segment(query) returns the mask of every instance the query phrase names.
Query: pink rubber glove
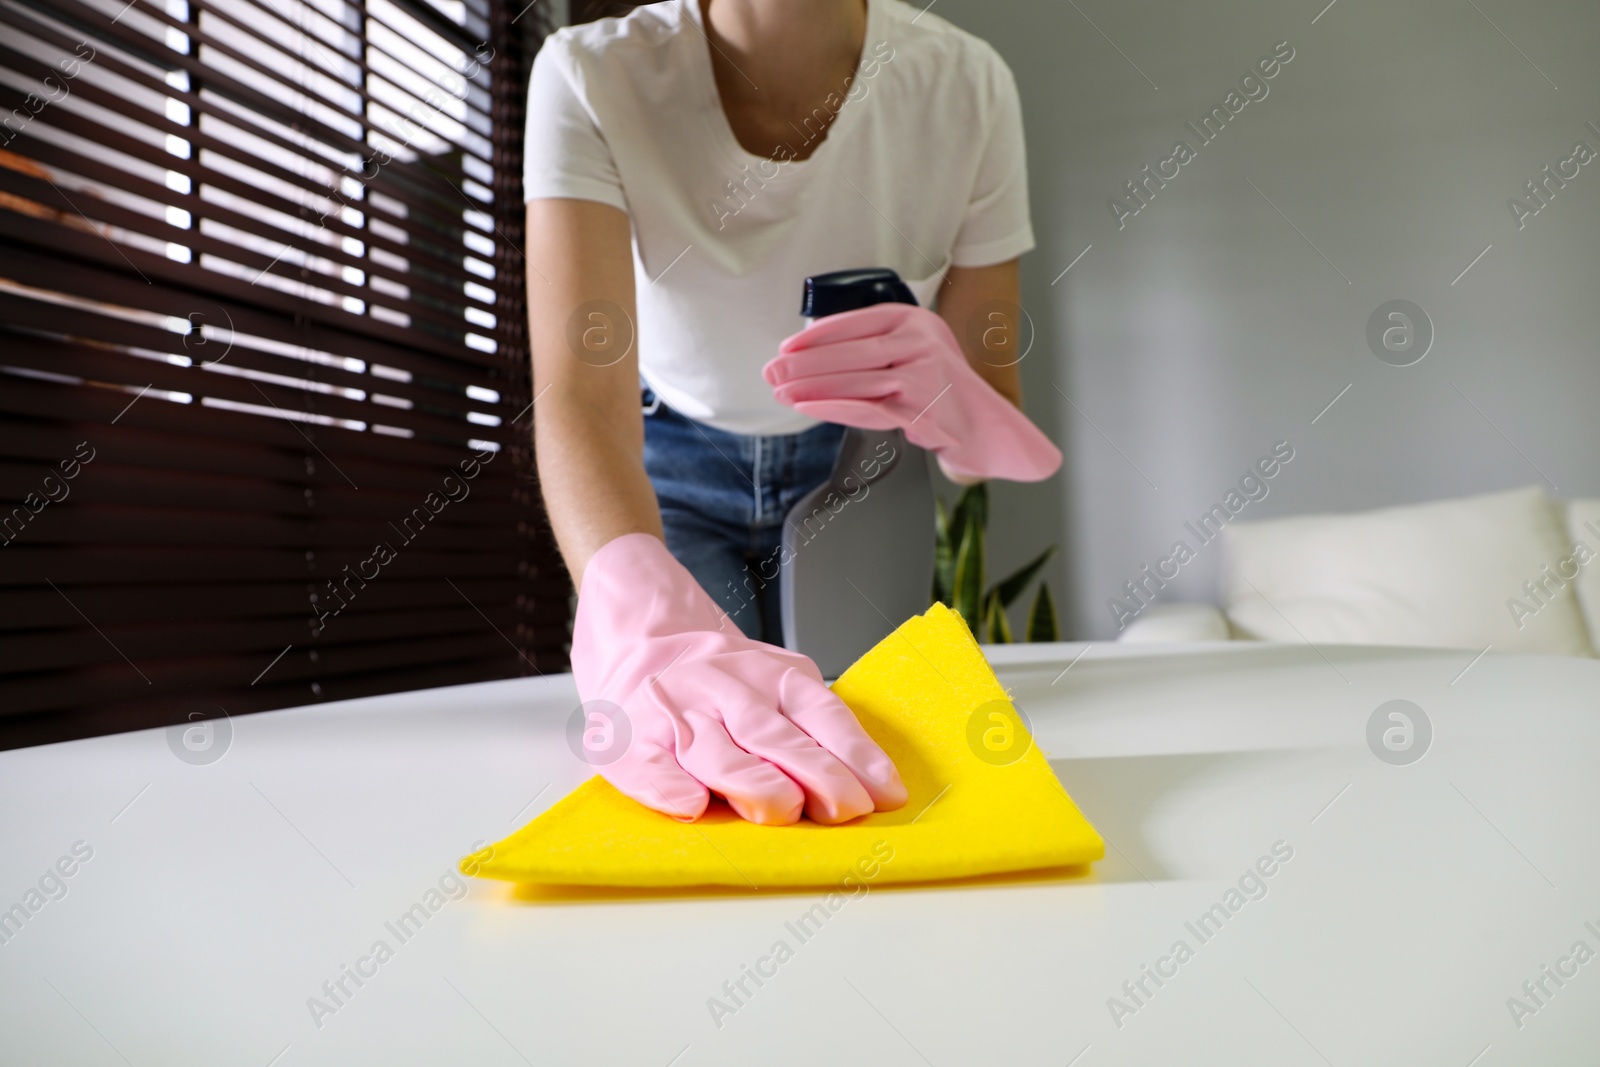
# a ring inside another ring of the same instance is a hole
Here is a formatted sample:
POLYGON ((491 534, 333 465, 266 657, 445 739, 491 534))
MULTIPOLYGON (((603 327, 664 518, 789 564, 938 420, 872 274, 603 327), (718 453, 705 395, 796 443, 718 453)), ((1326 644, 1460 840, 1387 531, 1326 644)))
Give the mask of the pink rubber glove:
POLYGON ((867 429, 901 429, 912 443, 936 453, 949 471, 970 478, 998 478, 1026 482, 1047 479, 1063 461, 1059 449, 1012 404, 973 371, 948 325, 934 311, 908 304, 886 303, 825 317, 780 343, 779 355, 764 365, 763 374, 778 400, 815 419, 867 429))
POLYGON ((838 823, 870 812, 901 807, 909 796, 891 760, 867 735, 849 708, 833 695, 810 658, 747 638, 655 536, 634 532, 609 541, 591 558, 582 578, 570 662, 583 701, 608 700, 626 715, 627 749, 596 769, 622 792, 650 808, 688 820, 702 815, 713 791, 723 796, 740 816, 758 824, 790 824, 804 812, 818 823, 838 823))

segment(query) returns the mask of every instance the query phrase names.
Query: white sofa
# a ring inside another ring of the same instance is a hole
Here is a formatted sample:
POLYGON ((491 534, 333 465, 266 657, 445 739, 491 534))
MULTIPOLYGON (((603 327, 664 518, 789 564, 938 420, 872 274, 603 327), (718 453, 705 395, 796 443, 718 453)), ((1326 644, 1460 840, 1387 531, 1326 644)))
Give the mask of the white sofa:
POLYGON ((1222 529, 1221 605, 1147 603, 1119 634, 1119 641, 1144 643, 1245 639, 1321 644, 1399 645, 1600 656, 1600 500, 1551 501, 1537 485, 1509 491, 1347 514, 1314 515, 1229 524, 1222 529))

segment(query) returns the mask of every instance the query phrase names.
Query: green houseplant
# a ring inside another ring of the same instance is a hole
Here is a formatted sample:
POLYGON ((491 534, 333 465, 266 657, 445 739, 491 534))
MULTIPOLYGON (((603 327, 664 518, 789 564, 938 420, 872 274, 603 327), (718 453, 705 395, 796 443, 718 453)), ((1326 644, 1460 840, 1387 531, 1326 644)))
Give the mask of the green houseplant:
MULTIPOLYGON (((1042 569, 1055 550, 1054 545, 1004 579, 985 588, 985 537, 988 515, 987 484, 981 483, 964 488, 948 512, 942 498, 937 499, 937 537, 932 602, 942 603, 959 613, 980 642, 1011 643, 1015 640, 1006 610, 1042 569)), ((1059 626, 1048 584, 1041 580, 1027 615, 1022 640, 1032 642, 1060 640, 1059 626)))

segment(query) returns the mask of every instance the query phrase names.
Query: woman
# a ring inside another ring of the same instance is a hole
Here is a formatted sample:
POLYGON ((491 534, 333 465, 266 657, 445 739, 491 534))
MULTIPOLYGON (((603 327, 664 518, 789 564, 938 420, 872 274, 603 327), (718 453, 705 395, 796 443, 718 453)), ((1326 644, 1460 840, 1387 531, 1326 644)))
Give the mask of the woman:
POLYGON ((559 546, 580 592, 572 646, 573 674, 606 749, 594 758, 609 781, 641 803, 684 819, 698 818, 715 791, 745 818, 760 823, 839 822, 906 803, 898 772, 804 657, 778 648, 771 610, 746 610, 737 594, 751 563, 775 549, 787 507, 828 475, 844 425, 903 429, 957 480, 1047 478, 1061 462, 1057 449, 1021 414, 1017 368, 983 359, 980 328, 1017 309, 1017 257, 1031 247, 1019 103, 1010 72, 989 45, 896 0, 669 0, 551 35, 536 59, 531 83, 525 173, 536 450, 544 499, 559 546), (924 306, 879 305, 803 326, 796 309, 805 276, 864 265, 896 268, 924 306))

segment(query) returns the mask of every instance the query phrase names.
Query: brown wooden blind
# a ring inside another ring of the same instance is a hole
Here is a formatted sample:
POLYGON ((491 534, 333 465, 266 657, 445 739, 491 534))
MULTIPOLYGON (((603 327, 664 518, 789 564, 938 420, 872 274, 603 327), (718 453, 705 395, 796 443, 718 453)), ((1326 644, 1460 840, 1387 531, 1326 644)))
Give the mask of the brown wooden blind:
POLYGON ((522 253, 521 140, 527 62, 522 30, 537 17, 492 0, 0 0, 0 746, 181 722, 194 710, 213 716, 565 668, 569 584, 547 536, 533 475, 522 253))

